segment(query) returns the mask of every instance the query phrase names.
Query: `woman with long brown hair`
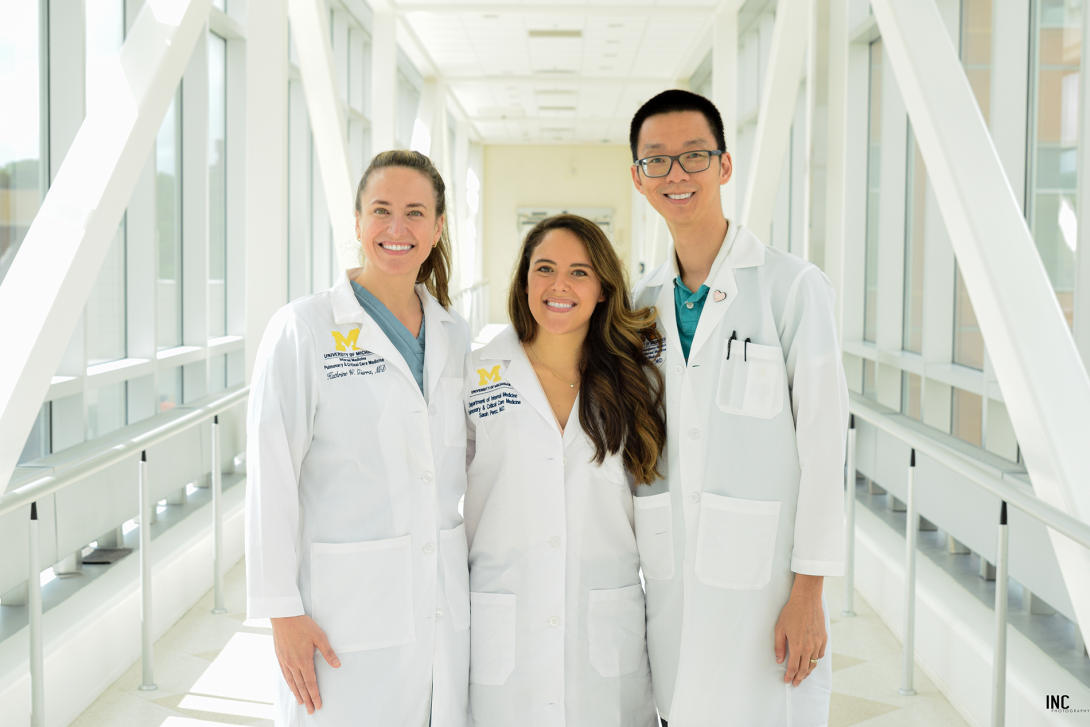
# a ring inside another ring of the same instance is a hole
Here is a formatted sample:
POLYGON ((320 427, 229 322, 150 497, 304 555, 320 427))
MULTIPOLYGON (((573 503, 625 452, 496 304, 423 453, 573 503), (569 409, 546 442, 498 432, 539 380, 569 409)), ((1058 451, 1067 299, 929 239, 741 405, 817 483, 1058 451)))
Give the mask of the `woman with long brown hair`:
POLYGON ((470 343, 467 323, 448 308, 449 250, 443 180, 429 160, 418 152, 390 151, 376 155, 361 179, 356 198, 356 233, 366 265, 343 273, 332 289, 294 300, 273 316, 257 352, 248 419, 246 562, 249 618, 271 618, 274 647, 281 671, 276 696, 278 725, 396 725, 410 727, 464 727, 466 711, 469 647, 469 608, 466 540, 458 505, 465 489, 465 421, 462 403, 463 367, 470 343))
POLYGON ((657 724, 646 649, 644 601, 633 521, 633 488, 649 484, 659 477, 658 460, 666 438, 662 376, 653 363, 662 345, 653 310, 632 308, 622 264, 607 237, 593 222, 574 215, 559 215, 536 224, 524 241, 509 292, 508 310, 512 325, 471 355, 466 371, 468 486, 464 510, 470 549, 471 632, 470 723, 481 726, 527 724, 575 727, 648 727, 657 724))

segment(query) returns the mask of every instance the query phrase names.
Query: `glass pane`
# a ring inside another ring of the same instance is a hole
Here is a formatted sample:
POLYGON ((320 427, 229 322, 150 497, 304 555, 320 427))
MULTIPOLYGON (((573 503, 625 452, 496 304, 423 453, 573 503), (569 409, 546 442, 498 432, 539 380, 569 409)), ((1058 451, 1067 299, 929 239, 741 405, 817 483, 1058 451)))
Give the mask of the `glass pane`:
POLYGON ((209 269, 209 338, 226 335, 226 161, 225 157, 226 133, 226 40, 214 34, 209 34, 209 222, 210 226, 209 269))
POLYGON ((88 113, 95 112, 100 104, 109 104, 110 91, 103 88, 102 84, 115 77, 105 70, 116 63, 116 58, 124 41, 124 0, 85 0, 86 60, 86 103, 88 113))
POLYGON ((1078 181, 1079 73, 1081 57, 1081 36, 1082 0, 1041 0, 1037 4, 1031 119, 1032 130, 1029 209, 1028 215, 1037 246, 1069 326, 1073 324, 1074 280, 1077 219, 1075 195, 1078 181))
POLYGON ((406 78, 399 73, 397 84, 397 101, 396 105, 397 117, 396 137, 400 148, 409 148, 412 139, 414 127, 417 117, 417 111, 420 98, 420 93, 406 78))
POLYGON ((6 2, 3 11, 3 20, 0 24, 0 95, 5 112, 0 113, 0 282, 4 278, 40 206, 39 89, 38 64, 38 2, 6 2))
POLYGON ((867 184, 867 218, 865 252, 864 340, 874 341, 876 334, 879 230, 878 226, 880 170, 881 123, 882 71, 882 40, 877 40, 870 45, 869 130, 867 184))
POLYGON ((969 296, 959 269, 955 268, 955 317, 953 362, 962 365, 982 370, 984 359, 984 341, 969 296))
POLYGON ((958 438, 975 445, 980 446, 981 442, 982 422, 982 397, 967 391, 955 388, 952 392, 952 434, 958 438))
POLYGON ((51 403, 47 401, 40 410, 18 461, 20 465, 47 455, 51 452, 51 403))
POLYGON ((986 123, 989 122, 992 43, 992 0, 963 0, 962 45, 961 51, 964 68, 982 114, 986 123))
POLYGON ((925 225, 927 179, 925 163, 909 128, 909 159, 906 185, 908 193, 906 216, 905 245, 904 294, 903 349, 922 354, 922 328, 923 320, 925 225))
POLYGON ((920 376, 907 372, 902 372, 902 398, 901 413, 917 420, 921 420, 921 395, 922 389, 920 376))
POLYGON ((159 391, 158 389, 159 412, 166 412, 182 403, 182 370, 180 366, 159 373, 159 391))
POLYGON ((209 363, 209 384, 208 391, 210 394, 219 392, 226 388, 227 370, 227 358, 225 353, 220 355, 211 357, 209 363))
POLYGON ((181 229, 180 128, 179 120, 180 94, 176 94, 166 114, 156 140, 156 183, 158 268, 157 291, 157 346, 159 350, 182 345, 182 296, 181 229))
POLYGON ((86 304, 86 346, 88 366, 124 359, 127 355, 126 336, 126 225, 124 217, 114 236, 86 304))
POLYGON ((872 400, 877 400, 876 382, 876 364, 872 361, 868 360, 864 360, 863 373, 863 396, 872 400))
POLYGON ((88 389, 85 393, 87 409, 87 438, 92 439, 103 436, 124 427, 126 423, 127 402, 126 397, 126 382, 119 382, 114 384, 88 389))

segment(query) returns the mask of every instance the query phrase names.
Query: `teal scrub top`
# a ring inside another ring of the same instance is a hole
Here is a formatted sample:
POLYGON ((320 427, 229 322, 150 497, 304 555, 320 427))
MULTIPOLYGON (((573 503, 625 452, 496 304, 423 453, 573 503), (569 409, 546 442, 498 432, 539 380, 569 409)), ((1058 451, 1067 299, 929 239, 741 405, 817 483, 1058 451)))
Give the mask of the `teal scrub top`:
POLYGON ((355 281, 351 281, 356 298, 362 307, 375 321, 406 361, 422 393, 423 393, 423 377, 425 353, 425 328, 423 315, 418 335, 414 338, 406 326, 393 315, 386 306, 371 293, 355 281))
POLYGON ((687 361, 703 307, 709 290, 708 286, 702 284, 696 293, 689 290, 682 281, 681 276, 677 275, 674 282, 675 309, 678 334, 685 360, 687 361))

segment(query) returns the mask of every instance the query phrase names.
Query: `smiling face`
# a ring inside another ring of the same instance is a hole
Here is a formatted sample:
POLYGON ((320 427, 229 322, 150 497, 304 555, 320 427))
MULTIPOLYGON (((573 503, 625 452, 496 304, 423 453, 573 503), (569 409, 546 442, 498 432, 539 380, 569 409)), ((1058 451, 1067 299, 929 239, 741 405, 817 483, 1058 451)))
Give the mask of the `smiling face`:
POLYGON ((548 231, 530 255, 530 263, 527 275, 527 293, 529 309, 539 328, 555 335, 574 333, 586 334, 591 316, 597 304, 605 299, 601 282, 594 270, 584 242, 571 230, 560 228, 548 231))
POLYGON ((416 276, 421 266, 431 253, 434 245, 439 241, 443 226, 443 217, 436 217, 436 202, 435 191, 429 179, 418 171, 402 167, 385 167, 374 172, 360 195, 360 209, 356 217, 356 233, 368 262, 384 274, 392 276, 416 276))
MULTIPOLYGON (((646 177, 639 165, 634 164, 631 170, 633 181, 638 191, 646 197, 653 208, 660 213, 671 227, 708 224, 722 216, 719 187, 731 180, 732 162, 729 154, 725 153, 717 158, 713 156, 710 167, 703 172, 688 173, 675 161, 668 176, 656 178, 646 177)), ((647 118, 641 126, 637 146, 637 155, 641 159, 658 154, 679 155, 688 151, 717 150, 716 138, 705 116, 697 110, 654 115, 647 118)))

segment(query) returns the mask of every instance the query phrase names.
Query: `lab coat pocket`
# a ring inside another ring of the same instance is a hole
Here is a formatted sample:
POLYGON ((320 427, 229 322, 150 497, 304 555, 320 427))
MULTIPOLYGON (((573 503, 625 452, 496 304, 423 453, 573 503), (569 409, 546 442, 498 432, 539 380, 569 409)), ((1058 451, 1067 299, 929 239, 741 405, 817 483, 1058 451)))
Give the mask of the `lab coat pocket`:
POLYGON ((672 508, 669 491, 658 495, 633 498, 634 517, 637 543, 643 575, 646 579, 668 580, 674 577, 674 562, 672 524, 672 508))
POLYGON ((444 568, 444 586, 454 631, 458 632, 463 631, 470 626, 469 582, 468 567, 468 550, 464 522, 453 529, 440 531, 441 556, 444 568))
POLYGON ((696 575, 702 584, 733 590, 761 590, 770 582, 781 503, 777 501, 761 501, 740 499, 704 493, 701 497, 695 564, 696 575))
POLYGON ((515 667, 516 596, 512 594, 488 593, 471 593, 471 644, 470 683, 489 686, 503 685, 515 667))
POLYGON ((441 407, 445 409, 444 436, 444 444, 448 447, 466 447, 466 428, 465 413, 463 405, 463 378, 440 378, 440 389, 442 393, 441 407))
POLYGON ((769 419, 782 412, 784 388, 784 366, 782 349, 778 346, 768 346, 734 340, 730 344, 730 355, 722 361, 716 397, 716 404, 722 412, 765 419, 769 419))
POLYGON ((412 556, 410 535, 384 540, 341 544, 311 543, 311 595, 312 617, 324 631, 334 651, 340 653, 370 650, 415 642, 412 589, 412 556))
POLYGON ((593 590, 589 591, 588 624, 589 658, 591 663, 602 677, 618 677, 635 672, 639 667, 646 647, 644 593, 640 583, 631 586, 615 589, 593 590))

